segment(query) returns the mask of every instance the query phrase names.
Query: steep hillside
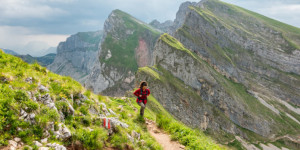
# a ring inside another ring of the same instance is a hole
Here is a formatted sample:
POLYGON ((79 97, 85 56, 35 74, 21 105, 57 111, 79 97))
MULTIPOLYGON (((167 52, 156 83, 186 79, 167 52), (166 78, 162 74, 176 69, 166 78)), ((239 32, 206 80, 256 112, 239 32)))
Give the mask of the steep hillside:
POLYGON ((59 44, 57 48, 57 54, 52 64, 48 65, 47 68, 52 71, 61 75, 69 76, 83 84, 86 78, 91 71, 94 64, 97 63, 98 49, 99 44, 101 41, 102 35, 102 31, 96 31, 94 32, 80 32, 76 34, 69 37, 66 41, 59 44))
POLYGON ((186 6, 184 10, 186 15, 176 20, 184 20, 177 25, 176 32, 172 34, 189 49, 199 54, 205 58, 207 62, 215 66, 225 76, 245 85, 253 93, 260 93, 260 94, 252 94, 262 99, 279 107, 286 102, 300 106, 299 84, 300 86, 300 29, 277 21, 239 7, 216 0, 204 0, 196 4, 186 6))
MULTIPOLYGON (((137 111, 139 107, 135 102, 135 98, 129 97, 105 97, 100 95, 96 95, 82 87, 79 83, 69 77, 60 76, 49 71, 45 68, 35 64, 30 65, 18 58, 4 53, 0 49, 0 149, 4 147, 14 149, 53 149, 57 150, 76 149, 147 149, 156 150, 161 149, 160 145, 151 137, 147 129, 144 119, 139 117, 137 111), (112 129, 108 130, 102 126, 104 117, 111 119, 112 129)), ((148 106, 144 115, 148 120, 157 121, 158 126, 171 133, 173 140, 178 140, 185 145, 187 149, 225 149, 225 147, 221 147, 201 132, 196 130, 192 130, 176 120, 150 95, 148 106)))
POLYGON ((96 63, 91 74, 90 74, 85 83, 86 87, 97 93, 101 92, 106 95, 116 95, 120 96, 124 94, 126 90, 133 88, 134 72, 137 71, 138 67, 142 67, 151 64, 153 48, 156 40, 159 37, 160 33, 159 31, 137 19, 122 11, 118 10, 114 10, 109 16, 105 22, 104 27, 103 39, 100 46, 99 55, 99 59, 100 63, 96 63))
POLYGON ((115 99, 96 95, 84 89, 80 84, 69 77, 63 77, 48 71, 47 69, 36 64, 30 65, 18 58, 4 53, 0 49, 0 77, 0 147, 6 145, 21 149, 31 146, 34 150, 40 147, 45 147, 62 150, 66 147, 76 149, 101 149, 107 147, 113 147, 123 149, 129 148, 142 149, 160 149, 160 147, 143 128, 139 121, 135 121, 136 115, 133 109, 138 106, 132 107, 127 104, 128 98, 120 99, 115 99), (102 118, 109 117, 111 120, 113 130, 108 130, 102 127, 102 118), (128 111, 131 111, 131 119, 128 119, 128 111), (132 133, 137 133, 134 137, 132 133))
POLYGON ((290 115, 292 114, 299 119, 299 114, 287 112, 283 110, 271 109, 264 105, 257 99, 249 93, 243 85, 225 77, 212 65, 208 63, 201 57, 187 49, 177 40, 168 34, 163 34, 156 44, 153 56, 155 65, 151 67, 140 68, 137 75, 137 81, 145 80, 149 82, 154 97, 174 116, 186 124, 192 127, 196 127, 204 130, 208 133, 213 134, 221 142, 227 143, 235 139, 233 135, 239 135, 245 139, 255 144, 262 142, 274 142, 275 138, 287 135, 294 138, 296 142, 300 132, 300 122, 290 115), (231 136, 226 135, 231 133, 231 136))

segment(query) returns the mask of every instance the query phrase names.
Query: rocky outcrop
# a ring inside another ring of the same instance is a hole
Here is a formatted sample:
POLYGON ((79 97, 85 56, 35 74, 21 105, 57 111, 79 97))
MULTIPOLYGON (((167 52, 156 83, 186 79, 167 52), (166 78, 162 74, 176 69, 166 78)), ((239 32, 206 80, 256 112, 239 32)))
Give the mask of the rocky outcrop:
POLYGON ((105 21, 104 26, 102 41, 99 47, 98 59, 95 64, 85 83, 85 87, 97 93, 101 93, 107 95, 112 95, 119 96, 124 95, 125 91, 133 88, 134 84, 134 73, 138 67, 142 67, 151 64, 152 56, 153 49, 155 41, 159 37, 160 32, 147 24, 140 21, 126 13, 119 10, 114 10, 109 16, 107 20, 105 21))
POLYGON ((169 20, 166 21, 161 23, 157 20, 156 19, 154 20, 148 24, 166 33, 170 33, 171 32, 170 29, 173 24, 173 21, 169 20))
POLYGON ((47 66, 48 69, 52 71, 61 75, 69 76, 82 83, 84 83, 85 80, 88 74, 91 72, 92 68, 97 61, 98 51, 98 47, 101 40, 102 35, 102 31, 97 31, 93 32, 80 32, 76 34, 69 37, 65 42, 61 42, 57 48, 57 54, 53 63, 47 66))
POLYGON ((160 38, 156 44, 153 55, 155 67, 149 68, 142 68, 137 75, 137 82, 145 80, 151 83, 151 90, 154 97, 171 113, 186 124, 203 129, 212 128, 215 130, 221 129, 229 133, 237 134, 241 134, 244 138, 248 138, 246 133, 239 129, 241 127, 247 129, 263 136, 271 138, 279 133, 278 131, 283 128, 294 128, 293 125, 290 126, 281 122, 282 119, 279 114, 270 109, 264 105, 250 93, 246 91, 245 87, 241 84, 228 79, 220 72, 195 53, 185 48, 181 43, 171 36, 164 34, 160 38))
POLYGON ((270 19, 248 11, 241 8, 237 8, 222 2, 214 0, 202 1, 196 4, 186 4, 185 8, 178 11, 185 15, 178 16, 173 23, 177 30, 173 34, 177 39, 183 43, 186 47, 202 56, 209 63, 225 76, 243 84, 248 88, 255 91, 263 91, 269 97, 275 95, 280 99, 294 103, 296 105, 300 105, 299 100, 300 68, 299 33, 299 29, 292 27, 287 28, 285 24, 270 20, 270 19))

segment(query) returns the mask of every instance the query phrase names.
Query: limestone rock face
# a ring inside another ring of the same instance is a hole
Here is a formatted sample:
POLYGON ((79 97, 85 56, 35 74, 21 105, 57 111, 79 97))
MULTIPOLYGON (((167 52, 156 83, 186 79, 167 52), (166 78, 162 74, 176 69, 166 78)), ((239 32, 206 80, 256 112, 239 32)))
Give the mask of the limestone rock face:
POLYGON ((173 25, 176 30, 171 34, 189 49, 205 58, 207 62, 214 66, 220 72, 225 76, 245 85, 248 88, 255 91, 263 91, 269 98, 274 95, 278 98, 292 103, 296 105, 300 105, 299 87, 300 83, 300 37, 299 30, 295 27, 286 28, 287 25, 278 22, 278 24, 270 21, 265 17, 255 15, 251 12, 248 12, 241 8, 237 9, 228 4, 213 0, 203 1, 196 4, 192 4, 186 3, 185 9, 181 9, 177 12, 186 15, 181 15, 176 18, 173 25))
POLYGON ((171 32, 170 29, 173 24, 173 21, 169 20, 166 21, 161 23, 157 20, 154 20, 148 24, 166 33, 170 33, 171 32))
POLYGON ((85 85, 88 89, 90 89, 96 93, 100 93, 106 95, 122 96, 128 89, 132 89, 134 86, 134 72, 140 67, 146 66, 151 64, 152 60, 152 56, 154 44, 160 33, 157 29, 155 29, 147 24, 133 17, 126 13, 119 10, 114 10, 109 16, 104 24, 103 35, 99 48, 97 60, 92 69, 86 80, 85 85))
POLYGON ((236 81, 228 77, 214 65, 205 61, 204 57, 184 47, 181 43, 171 36, 167 34, 163 34, 156 43, 153 54, 154 67, 148 67, 140 68, 136 76, 136 82, 145 80, 151 83, 151 92, 156 99, 172 114, 187 125, 205 130, 211 128, 216 131, 220 130, 235 134, 240 134, 246 139, 248 134, 239 128, 244 128, 263 136, 271 138, 278 134, 281 129, 286 128, 292 129, 293 127, 281 122, 281 116, 269 107, 256 97, 241 83, 236 83, 236 81))
POLYGON ((86 77, 91 71, 97 59, 98 53, 99 48, 98 47, 101 40, 102 35, 102 31, 97 31, 93 32, 80 32, 76 34, 69 37, 65 42, 61 42, 57 48, 57 54, 53 63, 47 66, 48 69, 52 71, 61 75, 69 76, 73 78, 82 83, 84 83, 86 77))

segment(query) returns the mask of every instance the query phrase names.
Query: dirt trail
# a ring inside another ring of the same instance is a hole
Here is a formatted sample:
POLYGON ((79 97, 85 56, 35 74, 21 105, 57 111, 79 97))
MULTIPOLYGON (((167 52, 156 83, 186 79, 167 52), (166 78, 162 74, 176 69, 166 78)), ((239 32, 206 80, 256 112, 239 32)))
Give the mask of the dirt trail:
POLYGON ((184 150, 185 148, 186 147, 182 145, 175 141, 171 141, 171 139, 169 135, 165 133, 160 129, 156 126, 155 122, 154 122, 150 120, 146 120, 146 122, 148 130, 150 133, 163 148, 165 150, 184 150))

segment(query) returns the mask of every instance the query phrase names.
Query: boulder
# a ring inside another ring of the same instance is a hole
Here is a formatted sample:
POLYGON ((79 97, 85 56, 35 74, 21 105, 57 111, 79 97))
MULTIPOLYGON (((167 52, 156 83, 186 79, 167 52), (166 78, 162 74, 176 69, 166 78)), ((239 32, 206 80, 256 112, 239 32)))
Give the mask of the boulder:
POLYGON ((59 138, 65 141, 66 140, 70 138, 71 137, 71 133, 69 129, 67 127, 66 128, 64 124, 61 123, 58 125, 59 129, 59 130, 54 132, 54 136, 55 134, 56 138, 59 138))
POLYGON ((29 77, 25 79, 25 82, 27 82, 31 84, 33 80, 33 78, 31 77, 29 77))
POLYGON ((128 128, 129 126, 127 124, 120 121, 116 118, 110 118, 111 120, 111 124, 113 128, 117 126, 120 126, 124 128, 128 128))
POLYGON ((39 85, 38 88, 40 92, 49 92, 49 89, 46 87, 42 85, 39 85))
POLYGON ((43 146, 40 142, 36 141, 34 141, 33 144, 39 147, 43 146))
POLYGON ((8 141, 9 145, 10 145, 15 148, 17 148, 18 145, 17 142, 13 141, 14 140, 10 140, 8 141))
POLYGON ((15 136, 14 141, 18 143, 19 142, 21 141, 21 138, 16 137, 15 136))
POLYGON ((49 138, 43 138, 45 139, 41 139, 41 143, 47 143, 48 139, 49 138))
POLYGON ((65 147, 62 145, 55 143, 48 143, 46 146, 53 148, 55 150, 67 150, 66 147, 65 147))

